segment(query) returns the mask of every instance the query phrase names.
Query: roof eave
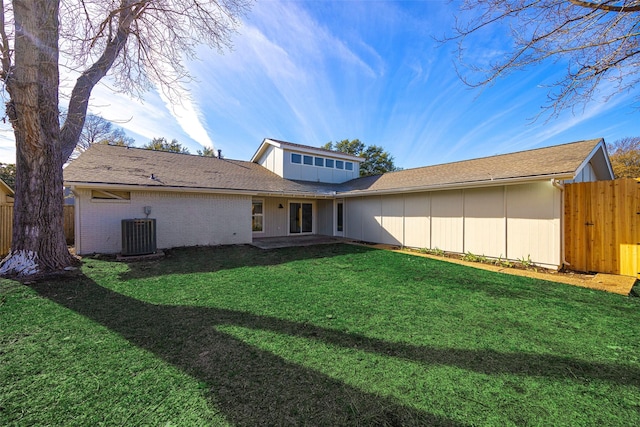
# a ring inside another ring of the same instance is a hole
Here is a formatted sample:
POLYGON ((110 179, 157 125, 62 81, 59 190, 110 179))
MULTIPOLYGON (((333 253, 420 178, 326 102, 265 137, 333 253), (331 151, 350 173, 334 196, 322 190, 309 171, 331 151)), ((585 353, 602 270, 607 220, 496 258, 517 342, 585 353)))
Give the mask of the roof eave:
POLYGON ((126 191, 150 191, 173 192, 179 192, 207 194, 223 194, 242 195, 272 197, 287 197, 310 198, 332 198, 336 195, 333 193, 321 193, 306 191, 297 192, 295 191, 285 190, 279 191, 265 190, 227 189, 223 188, 195 187, 149 185, 125 184, 103 183, 74 181, 65 181, 64 186, 74 189, 106 189, 126 191))
POLYGON ((423 186, 401 187, 389 189, 375 190, 354 190, 343 192, 337 192, 337 197, 355 197, 371 195, 386 195, 402 193, 411 193, 433 191, 438 191, 500 186, 507 185, 512 185, 553 180, 567 180, 574 179, 573 173, 565 172, 567 173, 540 175, 536 176, 486 180, 478 181, 454 183, 449 183, 423 186))

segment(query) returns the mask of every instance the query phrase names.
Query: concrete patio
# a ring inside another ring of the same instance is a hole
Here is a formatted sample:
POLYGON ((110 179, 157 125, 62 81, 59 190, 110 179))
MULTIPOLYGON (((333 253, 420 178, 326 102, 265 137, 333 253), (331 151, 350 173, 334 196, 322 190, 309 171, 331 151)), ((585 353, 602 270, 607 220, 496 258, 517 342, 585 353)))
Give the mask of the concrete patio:
POLYGON ((304 235, 302 236, 267 237, 261 238, 253 238, 252 245, 261 249, 272 249, 302 246, 308 246, 322 244, 330 244, 344 242, 345 239, 337 237, 318 235, 304 235))

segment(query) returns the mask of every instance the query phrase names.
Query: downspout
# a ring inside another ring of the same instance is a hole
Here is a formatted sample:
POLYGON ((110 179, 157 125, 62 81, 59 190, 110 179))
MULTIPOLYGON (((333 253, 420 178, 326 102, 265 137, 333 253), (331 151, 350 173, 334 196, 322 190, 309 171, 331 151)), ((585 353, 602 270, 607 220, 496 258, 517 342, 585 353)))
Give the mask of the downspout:
POLYGON ((80 234, 81 226, 81 213, 79 193, 76 190, 76 186, 71 186, 70 189, 71 192, 74 196, 74 248, 76 255, 80 254, 82 251, 81 232, 80 234))
POLYGON ((565 223, 564 219, 565 205, 565 185, 555 179, 550 179, 551 184, 561 192, 561 214, 560 218, 561 226, 561 240, 560 255, 562 267, 571 265, 567 262, 565 256, 565 223))

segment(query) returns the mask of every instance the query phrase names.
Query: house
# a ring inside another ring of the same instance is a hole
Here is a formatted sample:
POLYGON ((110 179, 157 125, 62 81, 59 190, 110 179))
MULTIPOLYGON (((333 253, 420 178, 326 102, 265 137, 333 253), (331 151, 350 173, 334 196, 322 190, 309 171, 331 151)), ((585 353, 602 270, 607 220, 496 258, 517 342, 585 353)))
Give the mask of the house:
POLYGON ((358 178, 361 158, 337 152, 265 138, 250 162, 103 145, 94 145, 64 170, 65 184, 72 189, 76 198, 76 253, 118 253, 121 249, 120 223, 122 219, 143 217, 147 211, 157 222, 157 243, 160 248, 200 245, 245 244, 261 237, 313 234, 339 236, 357 240, 421 248, 437 248, 447 251, 513 259, 529 258, 538 265, 557 268, 563 264, 563 183, 614 179, 604 140, 597 139, 446 164, 403 170, 370 177, 358 178))
POLYGON ((1 179, 0 180, 0 205, 11 204, 15 203, 14 202, 14 192, 12 188, 1 179))

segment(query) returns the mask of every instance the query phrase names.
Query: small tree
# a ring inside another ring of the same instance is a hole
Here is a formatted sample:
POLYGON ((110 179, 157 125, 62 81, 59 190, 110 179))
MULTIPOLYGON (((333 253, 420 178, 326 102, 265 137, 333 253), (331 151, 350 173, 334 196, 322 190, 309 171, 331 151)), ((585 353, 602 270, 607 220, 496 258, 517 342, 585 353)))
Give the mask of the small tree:
POLYGON ((395 166, 393 156, 381 147, 375 145, 367 146, 358 139, 350 140, 346 139, 338 142, 329 142, 322 146, 322 148, 342 152, 356 156, 362 157, 365 159, 360 165, 360 176, 378 175, 387 172, 400 170, 395 166))
POLYGON ((8 164, 0 163, 0 177, 7 185, 13 189, 15 188, 16 170, 15 164, 8 164))
POLYGON ((640 137, 628 137, 615 141, 607 145, 611 162, 616 179, 625 177, 632 178, 640 178, 640 137))
POLYGON ((83 128, 74 152, 77 155, 87 150, 91 145, 98 144, 102 144, 131 147, 135 142, 133 138, 128 137, 122 128, 113 126, 111 122, 98 115, 88 114, 85 121, 83 128))
POLYGON ((203 147, 203 149, 201 150, 197 150, 197 154, 200 156, 207 157, 215 157, 215 153, 213 148, 211 147, 203 147))
POLYGON ((189 154, 188 148, 183 146, 174 138, 170 143, 163 137, 154 138, 148 143, 143 146, 143 148, 151 150, 160 151, 170 152, 184 154, 189 154))

